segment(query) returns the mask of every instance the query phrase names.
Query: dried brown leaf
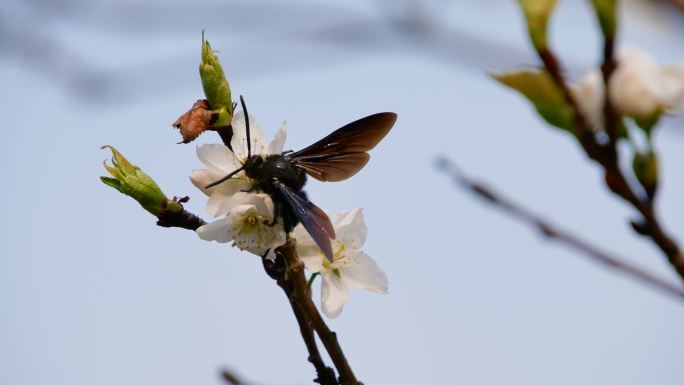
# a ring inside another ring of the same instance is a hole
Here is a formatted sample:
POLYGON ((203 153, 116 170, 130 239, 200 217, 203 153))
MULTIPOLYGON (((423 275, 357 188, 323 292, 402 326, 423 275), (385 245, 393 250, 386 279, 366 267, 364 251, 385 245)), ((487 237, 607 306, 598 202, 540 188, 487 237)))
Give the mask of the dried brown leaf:
POLYGON ((210 128, 217 117, 217 115, 214 111, 210 110, 207 100, 199 100, 193 104, 191 109, 182 115, 174 122, 172 126, 180 130, 183 140, 181 143, 188 143, 192 141, 205 131, 210 128))

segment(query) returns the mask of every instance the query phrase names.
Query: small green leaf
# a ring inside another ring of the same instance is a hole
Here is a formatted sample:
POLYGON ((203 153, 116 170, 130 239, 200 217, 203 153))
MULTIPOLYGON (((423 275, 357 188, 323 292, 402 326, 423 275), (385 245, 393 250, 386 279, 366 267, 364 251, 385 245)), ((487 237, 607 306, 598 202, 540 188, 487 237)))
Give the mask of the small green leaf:
POLYGON ((199 70, 205 95, 209 104, 210 109, 217 110, 224 108, 230 115, 228 121, 232 120, 233 104, 231 97, 231 90, 219 60, 212 49, 210 43, 204 39, 204 32, 202 32, 202 39, 201 62, 199 66, 199 70))
POLYGON ((513 89, 519 92, 527 98, 534 106, 540 116, 550 124, 574 134, 574 129, 575 115, 573 110, 566 102, 562 92, 555 84, 547 72, 538 70, 528 70, 524 71, 494 75, 494 78, 504 85, 513 89))
POLYGON ((616 33, 617 25, 617 0, 592 0, 593 5, 600 25, 603 33, 606 38, 614 38, 616 33))
POLYGON ((102 176, 100 178, 102 182, 111 187, 112 187, 121 192, 121 184, 118 180, 114 178, 106 177, 102 176))
POLYGON ((535 48, 539 51, 547 48, 547 30, 548 20, 556 5, 557 0, 519 0, 520 3, 526 18, 529 35, 535 48))

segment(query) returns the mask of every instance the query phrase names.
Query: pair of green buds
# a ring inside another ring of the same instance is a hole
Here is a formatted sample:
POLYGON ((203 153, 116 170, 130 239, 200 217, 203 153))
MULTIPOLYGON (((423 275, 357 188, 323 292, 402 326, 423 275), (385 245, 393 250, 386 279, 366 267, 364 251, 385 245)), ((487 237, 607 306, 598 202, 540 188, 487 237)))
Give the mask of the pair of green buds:
MULTIPOLYGON (((199 67, 199 71, 206 100, 201 100, 195 103, 191 109, 180 117, 172 126, 180 129, 184 144, 188 143, 205 131, 230 126, 234 109, 229 85, 219 60, 204 37, 203 31, 202 38, 201 61, 199 67)), ((111 166, 105 161, 104 166, 111 175, 100 177, 103 183, 134 199, 147 211, 159 218, 165 213, 180 213, 183 209, 181 204, 184 200, 168 199, 155 181, 138 167, 132 164, 118 151, 113 147, 108 145, 101 148, 109 148, 112 152, 111 166)))

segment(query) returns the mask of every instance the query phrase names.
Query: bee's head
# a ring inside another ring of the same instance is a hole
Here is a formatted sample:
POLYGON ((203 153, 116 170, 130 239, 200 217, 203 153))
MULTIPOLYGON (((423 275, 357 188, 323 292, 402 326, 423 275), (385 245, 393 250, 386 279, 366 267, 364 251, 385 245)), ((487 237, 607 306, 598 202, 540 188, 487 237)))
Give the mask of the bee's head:
POLYGON ((264 159, 262 156, 258 155, 253 155, 248 158, 245 161, 243 165, 243 170, 244 168, 246 174, 251 177, 253 176, 255 171, 264 163, 264 159))

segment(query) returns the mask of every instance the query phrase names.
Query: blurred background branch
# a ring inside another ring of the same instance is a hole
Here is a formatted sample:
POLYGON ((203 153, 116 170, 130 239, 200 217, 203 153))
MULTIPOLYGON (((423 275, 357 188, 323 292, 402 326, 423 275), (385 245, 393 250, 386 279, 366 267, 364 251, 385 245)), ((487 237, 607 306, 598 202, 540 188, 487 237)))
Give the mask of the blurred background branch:
POLYGON ((626 259, 613 255, 559 227, 519 204, 514 202, 485 184, 468 177, 451 161, 444 157, 438 157, 436 166, 449 177, 456 185, 520 221, 525 223, 539 231, 547 239, 554 240, 587 257, 593 261, 613 270, 622 273, 640 283, 669 296, 673 296, 680 301, 684 301, 684 288, 652 273, 634 264, 629 263, 626 259))

